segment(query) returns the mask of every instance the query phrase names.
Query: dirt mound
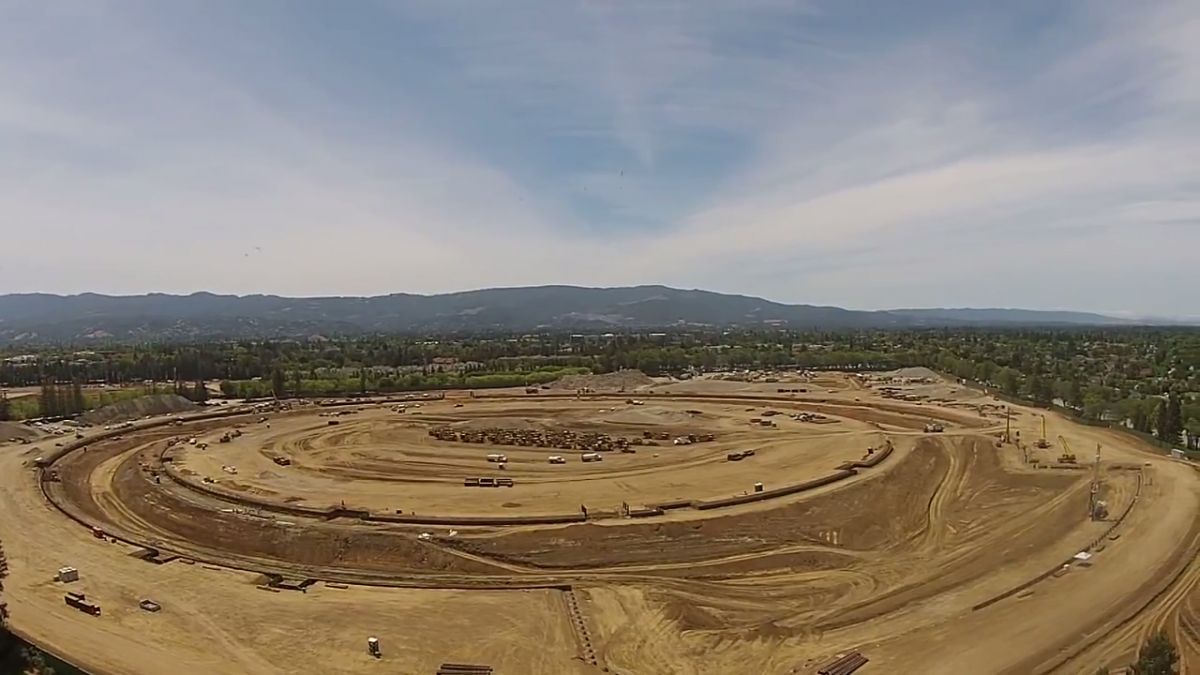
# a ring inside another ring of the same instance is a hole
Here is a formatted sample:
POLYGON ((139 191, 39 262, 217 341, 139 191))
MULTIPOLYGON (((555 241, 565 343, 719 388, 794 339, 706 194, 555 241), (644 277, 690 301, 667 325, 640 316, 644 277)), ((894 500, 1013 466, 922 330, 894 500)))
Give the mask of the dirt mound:
POLYGON ((18 439, 32 440, 41 436, 34 428, 15 422, 0 422, 0 444, 6 443, 15 438, 18 439))
POLYGON ((881 373, 878 373, 878 375, 887 377, 909 379, 924 379, 941 380, 940 376, 930 369, 923 367, 909 367, 881 373))
POLYGON ((191 411, 197 407, 194 403, 178 395, 172 394, 156 394, 125 400, 90 411, 81 416, 82 421, 91 424, 101 424, 141 418, 146 416, 191 411))
POLYGON ((638 388, 654 384, 654 380, 638 370, 620 370, 614 372, 596 375, 570 375, 562 377, 549 385, 552 389, 578 390, 586 388, 594 391, 613 390, 621 390, 632 391, 638 388))

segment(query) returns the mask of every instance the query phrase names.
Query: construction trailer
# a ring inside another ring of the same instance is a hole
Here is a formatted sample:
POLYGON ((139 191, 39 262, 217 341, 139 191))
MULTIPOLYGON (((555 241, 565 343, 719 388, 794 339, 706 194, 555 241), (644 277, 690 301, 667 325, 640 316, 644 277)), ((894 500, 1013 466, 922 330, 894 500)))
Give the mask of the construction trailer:
POLYGON ((595 462, 602 461, 602 456, 597 453, 583 453, 581 456, 581 460, 584 462, 595 462))
POLYGON ((78 581, 79 575, 77 568, 67 566, 59 569, 56 577, 59 582, 68 583, 78 581))

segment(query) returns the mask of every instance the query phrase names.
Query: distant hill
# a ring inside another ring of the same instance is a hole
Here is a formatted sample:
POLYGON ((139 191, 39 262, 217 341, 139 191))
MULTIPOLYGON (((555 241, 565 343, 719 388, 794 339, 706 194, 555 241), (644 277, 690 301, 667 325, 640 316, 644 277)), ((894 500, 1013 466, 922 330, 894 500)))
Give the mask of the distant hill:
POLYGON ((825 306, 782 304, 754 297, 654 286, 599 288, 544 286, 490 289, 435 295, 395 294, 385 296, 294 298, 265 295, 234 296, 199 293, 184 296, 159 294, 133 296, 22 294, 0 295, 0 345, 60 341, 184 341, 231 338, 295 338, 372 333, 471 333, 548 330, 623 330, 699 326, 717 327, 777 325, 792 328, 894 328, 931 326, 1004 325, 1116 325, 1126 321, 1096 314, 1005 309, 909 309, 889 311, 857 311, 825 306))

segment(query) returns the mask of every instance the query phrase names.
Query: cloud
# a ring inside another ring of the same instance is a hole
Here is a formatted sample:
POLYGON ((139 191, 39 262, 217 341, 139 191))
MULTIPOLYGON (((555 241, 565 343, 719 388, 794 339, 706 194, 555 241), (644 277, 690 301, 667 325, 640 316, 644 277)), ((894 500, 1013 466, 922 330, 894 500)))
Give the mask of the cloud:
POLYGON ((764 295, 773 299, 867 307, 988 304, 1196 314, 1200 272, 1190 258, 1200 243, 1200 9, 1185 1, 1158 3, 1152 10, 1108 4, 983 8, 783 2, 723 3, 506 3, 494 6, 380 2, 345 10, 300 1, 285 11, 208 2, 202 12, 184 5, 96 3, 74 8, 22 3, 0 9, 0 213, 5 244, 23 255, 0 258, 1 291, 222 291, 303 294, 443 291, 482 286, 544 283, 623 284, 658 282, 764 295))

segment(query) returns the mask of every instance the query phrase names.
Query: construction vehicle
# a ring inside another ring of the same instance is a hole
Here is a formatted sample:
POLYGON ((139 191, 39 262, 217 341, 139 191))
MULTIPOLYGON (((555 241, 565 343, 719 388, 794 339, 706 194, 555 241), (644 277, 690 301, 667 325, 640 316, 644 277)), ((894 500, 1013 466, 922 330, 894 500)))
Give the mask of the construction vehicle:
POLYGON ((369 654, 375 658, 381 658, 381 650, 378 638, 369 636, 367 641, 369 654))
POLYGON ((1077 462, 1077 458, 1064 437, 1059 434, 1058 439, 1062 445, 1063 451, 1058 458, 1059 463, 1075 464, 1077 462))
POLYGON ((549 456, 548 460, 550 464, 565 464, 566 462, 565 458, 559 455, 549 456))
POLYGON ((503 454, 488 454, 486 458, 488 462, 499 463, 503 463, 507 462, 507 457, 503 454))
POLYGON ((924 428, 924 433, 942 433, 944 430, 944 425, 939 423, 933 422, 925 425, 924 428))
MULTIPOLYGON (((1045 415, 1041 415, 1041 437, 1035 442, 1036 448, 1045 449, 1050 447, 1050 444, 1046 437, 1046 420, 1045 415)), ((1060 440, 1063 438, 1059 435, 1060 440)))
POLYGON ((584 462, 589 462, 602 461, 602 456, 597 453, 583 453, 581 456, 581 460, 584 462))
POLYGON ((1089 517, 1093 520, 1105 520, 1108 515, 1107 504, 1099 499, 1100 472, 1101 458, 1101 445, 1097 444, 1095 459, 1093 466, 1092 476, 1089 495, 1089 517))

